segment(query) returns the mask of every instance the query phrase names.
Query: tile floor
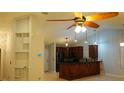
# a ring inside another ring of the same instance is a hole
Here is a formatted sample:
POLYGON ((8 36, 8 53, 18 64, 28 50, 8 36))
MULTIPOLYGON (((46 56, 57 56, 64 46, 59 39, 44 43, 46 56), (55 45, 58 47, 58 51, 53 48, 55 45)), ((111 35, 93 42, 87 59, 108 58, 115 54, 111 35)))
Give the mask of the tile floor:
MULTIPOLYGON (((75 81, 124 81, 124 78, 119 78, 105 75, 95 75, 93 76, 83 77, 83 78, 72 80, 75 81)), ((44 75, 44 80, 47 81, 67 81, 65 79, 59 78, 59 73, 54 73, 46 72, 44 75)))

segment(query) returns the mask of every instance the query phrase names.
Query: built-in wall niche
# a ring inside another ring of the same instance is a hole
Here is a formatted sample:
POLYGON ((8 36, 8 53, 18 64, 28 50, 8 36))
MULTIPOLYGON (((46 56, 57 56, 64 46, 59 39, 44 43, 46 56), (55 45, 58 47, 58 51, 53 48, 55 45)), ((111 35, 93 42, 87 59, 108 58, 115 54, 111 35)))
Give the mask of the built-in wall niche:
POLYGON ((29 33, 23 33, 23 43, 29 43, 29 33))
POLYGON ((30 29, 30 25, 29 27, 30 23, 30 20, 29 15, 28 17, 24 17, 16 19, 15 24, 15 80, 27 80, 28 78, 28 65, 29 61, 30 47, 29 49, 30 45, 30 31, 31 33, 30 29))
POLYGON ((28 69, 26 68, 15 68, 15 80, 27 80, 28 74, 28 69))
POLYGON ((121 69, 124 69, 124 46, 120 46, 120 63, 121 69))
POLYGON ((29 33, 16 33, 16 51, 21 51, 19 52, 23 51, 22 52, 30 50, 29 49, 29 33))
POLYGON ((0 49, 0 80, 2 80, 2 59, 1 61, 2 57, 1 52, 1 47, 0 49))
POLYGON ((29 19, 30 21, 29 17, 23 17, 21 18, 17 18, 16 21, 16 25, 15 23, 16 29, 16 33, 28 33, 30 28, 29 27, 29 19))
POLYGON ((28 43, 24 43, 23 45, 23 49, 26 50, 30 49, 29 48, 29 44, 28 43))
POLYGON ((124 31, 121 31, 119 37, 120 35, 120 68, 123 69, 124 69, 124 31))
POLYGON ((15 72, 15 80, 27 80, 28 72, 28 68, 27 68, 29 60, 29 53, 27 52, 16 52, 16 57, 15 55, 16 62, 15 67, 16 65, 15 72))
POLYGON ((28 53, 24 52, 16 52, 16 57, 15 55, 16 63, 16 68, 23 68, 27 66, 28 65, 29 53, 27 52, 28 53))

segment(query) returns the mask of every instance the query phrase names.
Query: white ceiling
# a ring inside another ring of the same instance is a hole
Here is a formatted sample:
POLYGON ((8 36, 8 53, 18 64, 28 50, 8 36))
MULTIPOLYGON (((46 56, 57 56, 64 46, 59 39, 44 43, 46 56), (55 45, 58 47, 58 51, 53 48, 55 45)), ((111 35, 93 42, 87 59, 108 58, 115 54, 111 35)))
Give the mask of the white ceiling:
MULTIPOLYGON (((10 12, 11 13, 0 13, 0 31, 8 31, 8 27, 11 27, 11 25, 13 18, 29 14, 33 14, 37 16, 41 22, 42 24, 42 30, 44 30, 45 39, 46 43, 50 43, 54 41, 58 43, 59 44, 61 44, 65 42, 65 37, 66 37, 70 38, 70 42, 73 42, 74 40, 74 27, 69 30, 66 30, 67 27, 74 23, 73 21, 71 22, 47 22, 46 19, 57 19, 74 18, 74 14, 71 12, 48 12, 48 15, 42 14, 41 12, 39 13, 36 12, 32 13, 17 13, 19 12, 14 13, 10 12)), ((104 20, 100 21, 96 21, 96 23, 100 25, 100 28, 99 28, 95 30, 108 29, 120 29, 124 23, 123 20, 124 14, 122 11, 118 16, 104 20)), ((85 36, 85 33, 79 33, 78 35, 77 33, 78 40, 82 40, 85 36)), ((95 13, 97 12, 85 12, 84 14, 85 16, 89 15, 96 14, 99 12, 95 13)), ((88 34, 92 34, 92 30, 93 30, 95 29, 87 28, 88 30, 88 34)))

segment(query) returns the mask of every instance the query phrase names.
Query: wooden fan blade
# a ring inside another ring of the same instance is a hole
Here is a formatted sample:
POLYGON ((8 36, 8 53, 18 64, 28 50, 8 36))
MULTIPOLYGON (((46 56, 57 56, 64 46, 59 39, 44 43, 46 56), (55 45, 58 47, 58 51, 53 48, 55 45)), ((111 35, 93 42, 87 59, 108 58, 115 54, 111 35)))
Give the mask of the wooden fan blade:
POLYGON ((116 12, 109 12, 107 13, 103 13, 89 16, 86 17, 87 22, 88 21, 92 21, 101 20, 113 17, 118 15, 120 13, 116 12))
POLYGON ((73 25, 69 26, 66 30, 70 29, 72 27, 77 25, 75 24, 71 24, 73 25))
POLYGON ((74 12, 75 17, 77 17, 82 19, 82 13, 80 12, 74 12))
POLYGON ((56 19, 54 20, 46 20, 49 21, 73 21, 75 19, 56 19))
POLYGON ((88 26, 94 28, 98 28, 99 26, 99 25, 91 21, 85 21, 83 25, 86 26, 88 26))

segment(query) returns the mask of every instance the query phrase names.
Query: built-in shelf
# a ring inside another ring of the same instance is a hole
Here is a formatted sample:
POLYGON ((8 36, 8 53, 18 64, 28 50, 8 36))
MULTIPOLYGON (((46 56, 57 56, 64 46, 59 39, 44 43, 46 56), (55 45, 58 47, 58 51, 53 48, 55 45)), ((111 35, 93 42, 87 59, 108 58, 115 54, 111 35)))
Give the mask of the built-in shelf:
POLYGON ((28 72, 27 68, 15 68, 15 79, 18 80, 25 80, 27 77, 26 78, 27 74, 27 70, 28 72))
POLYGON ((19 33, 19 34, 22 33, 20 34, 25 33, 29 33, 29 31, 18 31, 18 32, 14 32, 18 34, 19 33))
POLYGON ((24 52, 28 53, 30 51, 28 50, 17 50, 14 52, 18 53, 20 52, 24 52))
POLYGON ((16 19, 15 24, 16 24, 15 27, 16 28, 15 33, 15 79, 22 80, 26 80, 28 75, 28 69, 27 71, 28 67, 29 57, 30 49, 29 51, 30 43, 30 30, 29 32, 30 28, 29 29, 30 25, 29 27, 30 18, 28 17, 23 17, 25 18, 20 18, 16 19))

